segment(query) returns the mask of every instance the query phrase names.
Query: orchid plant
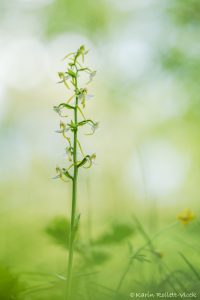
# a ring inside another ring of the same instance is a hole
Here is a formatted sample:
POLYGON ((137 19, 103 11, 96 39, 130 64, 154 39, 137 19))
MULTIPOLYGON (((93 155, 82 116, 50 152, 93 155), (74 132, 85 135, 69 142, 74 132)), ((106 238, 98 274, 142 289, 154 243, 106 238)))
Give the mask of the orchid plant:
POLYGON ((90 130, 86 135, 93 135, 99 124, 91 119, 85 117, 84 112, 87 100, 93 96, 89 95, 87 87, 96 75, 96 71, 91 70, 90 68, 84 65, 85 57, 88 53, 84 45, 81 45, 76 52, 70 53, 63 58, 67 61, 67 67, 66 71, 58 73, 60 79, 59 83, 64 84, 68 91, 70 96, 67 100, 54 107, 54 109, 58 114, 60 118, 60 128, 56 131, 61 134, 66 141, 66 147, 65 149, 67 161, 67 167, 63 167, 57 166, 56 169, 57 174, 54 178, 59 178, 65 182, 71 181, 72 185, 71 214, 70 222, 69 245, 68 263, 67 270, 67 286, 66 299, 71 300, 72 271, 73 265, 74 245, 80 221, 80 214, 77 213, 77 195, 78 173, 80 168, 91 168, 96 157, 96 153, 89 154, 85 154, 81 145, 78 134, 80 127, 89 126, 90 130), (82 86, 81 82, 84 77, 82 75, 87 75, 86 83, 82 86))

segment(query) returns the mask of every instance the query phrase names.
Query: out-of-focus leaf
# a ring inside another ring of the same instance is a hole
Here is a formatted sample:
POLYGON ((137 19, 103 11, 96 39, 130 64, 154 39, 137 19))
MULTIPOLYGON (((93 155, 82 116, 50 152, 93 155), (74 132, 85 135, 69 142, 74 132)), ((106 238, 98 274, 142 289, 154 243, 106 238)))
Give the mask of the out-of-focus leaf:
POLYGON ((20 293, 22 292, 25 287, 24 286, 19 280, 18 276, 11 273, 9 269, 7 267, 0 265, 0 299, 5 300, 9 300, 13 299, 17 300, 22 298, 20 298, 20 293))
POLYGON ((113 224, 113 225, 109 231, 109 232, 102 234, 98 239, 93 242, 96 244, 112 244, 119 243, 123 241, 127 238, 134 234, 134 229, 131 225, 125 224, 113 224))
POLYGON ((69 68, 67 73, 72 77, 75 78, 76 76, 76 74, 71 70, 69 68))
POLYGON ((99 265, 105 263, 109 258, 110 257, 108 253, 101 250, 93 250, 91 254, 91 262, 96 265, 99 265))
POLYGON ((162 65, 163 65, 165 69, 173 71, 182 70, 183 67, 186 60, 186 58, 184 54, 180 49, 176 48, 172 48, 167 51, 167 53, 162 56, 162 65))
POLYGON ((46 30, 46 35, 51 36, 64 32, 72 30, 76 30, 87 33, 94 36, 97 32, 105 32, 105 30, 115 15, 114 13, 115 7, 107 2, 100 0, 95 1, 91 0, 79 0, 75 1, 71 0, 55 0, 47 8, 46 6, 42 16, 45 20, 46 30))
POLYGON ((99 249, 98 249, 92 245, 86 245, 88 246, 84 246, 84 248, 82 248, 78 247, 78 251, 79 253, 82 257, 86 264, 91 266, 94 265, 100 265, 106 262, 110 257, 110 256, 105 250, 99 249))
POLYGON ((192 25, 199 26, 200 24, 200 4, 199 0, 191 0, 188 2, 189 1, 172 0, 171 3, 171 4, 168 10, 176 23, 180 25, 192 25))
POLYGON ((55 243, 65 248, 68 248, 68 240, 70 228, 70 224, 68 220, 64 217, 63 216, 59 216, 59 217, 54 218, 48 225, 45 230, 48 235, 52 238, 55 243))

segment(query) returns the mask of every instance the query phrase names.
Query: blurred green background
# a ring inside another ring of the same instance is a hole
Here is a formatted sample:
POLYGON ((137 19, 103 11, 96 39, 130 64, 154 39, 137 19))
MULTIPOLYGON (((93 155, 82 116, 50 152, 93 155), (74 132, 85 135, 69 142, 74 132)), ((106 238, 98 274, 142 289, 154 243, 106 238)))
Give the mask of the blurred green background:
POLYGON ((90 153, 97 152, 96 166, 89 170, 81 171, 79 179, 79 210, 81 214, 80 243, 75 262, 74 299, 129 299, 132 291, 185 291, 197 290, 200 277, 199 256, 199 233, 200 225, 198 220, 200 189, 200 143, 199 139, 200 119, 200 47, 199 43, 200 25, 200 0, 95 0, 0 0, 0 9, 0 190, 0 300, 15 299, 58 300, 64 298, 65 274, 67 254, 64 244, 70 212, 71 190, 70 185, 50 179, 55 175, 55 165, 65 162, 64 145, 61 137, 55 132, 59 125, 59 120, 52 107, 67 97, 65 88, 58 84, 57 72, 65 70, 65 63, 61 60, 67 53, 75 50, 83 43, 90 49, 87 63, 98 71, 91 90, 96 97, 88 103, 87 114, 101 123, 95 136, 81 138, 85 147, 90 153), (132 253, 158 232, 166 227, 170 229, 161 233, 140 258, 136 258, 127 273, 120 290, 116 292, 132 253), (196 219, 186 226, 175 224, 177 214, 187 207, 196 215, 196 219))

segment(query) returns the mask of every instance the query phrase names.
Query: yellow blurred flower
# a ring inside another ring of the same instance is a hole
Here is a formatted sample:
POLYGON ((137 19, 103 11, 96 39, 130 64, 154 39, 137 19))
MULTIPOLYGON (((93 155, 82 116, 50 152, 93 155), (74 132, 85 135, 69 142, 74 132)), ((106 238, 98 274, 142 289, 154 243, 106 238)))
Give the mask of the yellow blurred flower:
POLYGON ((191 210, 187 208, 185 209, 177 215, 177 219, 181 222, 180 223, 185 225, 191 222, 195 217, 196 216, 192 213, 194 212, 189 211, 191 210))

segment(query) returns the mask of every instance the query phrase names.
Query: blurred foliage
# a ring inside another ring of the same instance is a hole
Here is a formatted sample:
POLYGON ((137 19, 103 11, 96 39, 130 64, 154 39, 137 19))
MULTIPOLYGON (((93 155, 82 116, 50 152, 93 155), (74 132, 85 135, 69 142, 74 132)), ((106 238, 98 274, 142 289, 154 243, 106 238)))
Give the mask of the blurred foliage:
POLYGON ((168 2, 167 16, 174 18, 168 20, 169 22, 169 29, 171 29, 171 33, 169 33, 169 37, 163 41, 165 46, 162 58, 164 63, 163 66, 167 71, 171 71, 171 75, 177 75, 184 78, 190 83, 189 87, 192 88, 198 89, 200 85, 197 85, 197 79, 200 75, 200 59, 198 53, 198 46, 195 41, 195 39, 199 32, 200 28, 200 2, 197 0, 191 0, 190 2, 178 0, 168 2), (182 26, 177 27, 177 23, 182 26), (187 29, 184 25, 188 25, 187 29))
POLYGON ((94 243, 98 245, 102 245, 117 244, 122 242, 126 239, 131 237, 134 233, 134 230, 132 226, 128 224, 123 224, 115 223, 117 224, 113 224, 109 230, 101 235, 99 238, 94 241, 94 243))
POLYGON ((97 265, 100 265, 104 263, 109 259, 111 258, 110 254, 108 253, 108 249, 105 250, 100 248, 95 247, 91 244, 83 244, 79 243, 75 249, 81 256, 83 260, 84 265, 88 268, 93 267, 97 265))
MULTIPOLYGON (((45 230, 48 235, 52 237, 55 243, 67 249, 69 240, 70 224, 68 220, 65 217, 59 216, 55 218, 47 225, 46 230, 45 230)), ((86 244, 87 243, 81 244, 83 243, 79 240, 75 242, 75 249, 74 249, 81 257, 84 261, 84 263, 88 266, 96 265, 104 263, 109 257, 108 253, 102 250, 98 249, 94 247, 90 243, 86 244)))
POLYGON ((172 0, 168 2, 169 7, 169 11, 173 18, 179 25, 198 26, 200 25, 200 4, 199 0, 181 1, 183 0, 172 0))
POLYGON ((69 220, 64 217, 60 216, 57 216, 49 223, 45 230, 48 235, 52 237, 55 242, 65 248, 68 248, 69 236, 70 228, 70 224, 69 220))
POLYGON ((46 20, 46 29, 47 35, 52 36, 62 32, 71 31, 77 31, 81 33, 87 33, 91 36, 105 32, 111 19, 115 16, 116 18, 116 12, 114 8, 108 2, 101 0, 96 1, 88 0, 75 1, 71 0, 55 0, 47 9, 46 7, 44 13, 44 17, 46 20), (112 9, 113 14, 110 13, 111 9, 112 9))
MULTIPOLYGON (((116 244, 117 245, 122 242, 126 239, 131 237, 134 233, 133 227, 131 225, 127 224, 113 223, 109 229, 98 238, 91 241, 87 243, 83 242, 80 237, 75 243, 75 251, 80 254, 82 258, 85 262, 87 266, 98 265, 103 263, 107 261, 110 256, 108 252, 109 248, 107 246, 116 244), (106 251, 98 247, 106 247, 106 251)), ((67 249, 68 247, 69 233, 69 229, 70 223, 65 217, 61 216, 57 216, 57 217, 51 220, 47 226, 45 230, 48 235, 52 238, 55 243, 67 249)))
MULTIPOLYGON (((199 149, 199 145, 196 142, 196 135, 199 129, 199 113, 200 105, 199 96, 200 88, 198 83, 200 76, 200 66, 199 47, 196 39, 200 31, 200 2, 197 0, 186 1, 176 0, 167 2, 167 8, 165 13, 168 18, 168 25, 167 29, 169 34, 168 38, 163 39, 163 44, 160 48, 161 50, 158 56, 165 74, 168 74, 182 91, 185 98, 182 102, 187 101, 187 107, 182 116, 184 121, 183 126, 185 129, 185 141, 189 143, 191 148, 199 149)), ((198 155, 195 157, 196 163, 199 159, 198 155)))
POLYGON ((24 284, 21 283, 18 276, 12 273, 11 272, 8 268, 2 265, 0 265, 0 299, 4 300, 19 299, 20 299, 20 294, 24 288, 24 284))
MULTIPOLYGON (((161 57, 162 67, 163 65, 164 69, 178 79, 182 79, 187 86, 186 93, 191 93, 192 90, 195 91, 199 89, 199 85, 197 83, 200 76, 200 58, 197 56, 193 56, 187 53, 184 49, 179 46, 181 45, 175 45, 175 47, 169 48, 165 51, 161 57)), ((194 97, 192 97, 193 101, 194 97)))
MULTIPOLYGON (((174 71, 180 70, 181 73, 183 66, 183 65, 185 61, 185 57, 184 53, 182 53, 180 49, 174 48, 170 49, 169 48, 166 54, 163 59, 163 65, 167 70, 174 71)), ((183 76, 183 73, 179 74, 183 76)))
POLYGON ((0 3, 0 16, 2 16, 3 17, 6 11, 6 1, 5 0, 1 0, 0 3))

